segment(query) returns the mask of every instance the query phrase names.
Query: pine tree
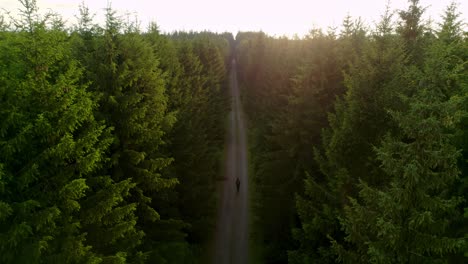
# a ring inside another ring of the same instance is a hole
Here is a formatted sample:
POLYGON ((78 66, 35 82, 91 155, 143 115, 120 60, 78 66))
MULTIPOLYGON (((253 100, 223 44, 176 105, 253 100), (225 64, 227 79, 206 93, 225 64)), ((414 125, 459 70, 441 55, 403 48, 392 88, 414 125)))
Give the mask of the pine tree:
POLYGON ((359 185, 360 189, 359 199, 351 199, 350 205, 345 208, 345 217, 340 221, 347 235, 346 241, 354 245, 347 250, 336 242, 334 246, 340 262, 349 263, 437 263, 444 262, 449 254, 459 252, 464 243, 463 238, 453 236, 448 232, 451 221, 457 214, 457 206, 461 201, 460 197, 453 196, 446 190, 458 178, 457 160, 460 152, 450 143, 453 133, 453 126, 459 107, 456 100, 445 100, 440 88, 434 82, 428 82, 414 97, 405 99, 409 104, 408 111, 395 111, 392 115, 399 125, 401 132, 394 136, 387 136, 380 147, 376 150, 378 159, 382 161, 383 173, 391 177, 389 184, 381 188, 372 187, 362 180, 359 185))
MULTIPOLYGON (((461 99, 460 109, 468 114, 468 89, 468 67, 465 65, 468 58, 468 49, 467 40, 462 29, 463 22, 460 18, 457 5, 452 2, 446 9, 442 17, 443 21, 439 24, 439 28, 435 33, 437 38, 431 46, 427 54, 428 60, 434 70, 428 74, 432 76, 432 80, 437 80, 439 87, 446 87, 442 91, 446 98, 455 97, 461 99)), ((461 156, 459 159, 459 166, 461 173, 460 179, 449 190, 455 195, 460 195, 464 197, 464 202, 460 204, 459 208, 463 208, 467 207, 468 175, 468 143, 467 139, 468 123, 467 114, 461 118, 461 122, 457 124, 454 140, 454 145, 461 150, 461 156)), ((454 220, 451 226, 452 234, 462 236, 468 233, 468 223, 466 218, 460 217, 454 220)), ((451 259, 453 263, 467 261, 461 253, 451 259)))
MULTIPOLYGON (((343 209, 349 202, 349 197, 354 197, 357 193, 358 178, 365 178, 372 186, 384 184, 388 180, 380 175, 379 161, 375 158, 372 146, 378 144, 387 131, 391 131, 396 127, 386 109, 398 109, 401 104, 397 92, 404 91, 402 84, 407 83, 407 78, 401 78, 405 61, 403 45, 392 33, 391 20, 391 15, 388 9, 377 26, 377 30, 365 41, 356 43, 361 43, 362 47, 355 47, 355 52, 362 55, 348 61, 344 66, 347 70, 344 77, 345 95, 336 101, 334 112, 329 114, 329 128, 322 133, 322 142, 323 150, 315 148, 315 159, 321 172, 308 175, 305 181, 305 190, 304 195, 298 197, 296 205, 301 223, 301 228, 293 231, 296 239, 300 241, 299 250, 290 252, 289 259, 295 263, 335 263, 334 253, 331 248, 330 237, 342 244, 344 236, 338 218, 343 215, 343 209)), ((357 39, 360 40, 360 34, 356 34, 357 39)))
MULTIPOLYGON (((172 187, 178 182, 176 178, 166 176, 162 174, 166 167, 174 161, 164 152, 165 138, 176 120, 174 114, 167 111, 168 100, 165 90, 166 84, 164 74, 159 67, 159 58, 154 55, 155 48, 133 27, 123 29, 122 24, 110 8, 107 12, 107 23, 102 36, 97 37, 98 43, 90 65, 96 69, 95 74, 90 74, 96 90, 102 94, 101 106, 99 112, 106 121, 115 128, 116 143, 111 148, 113 165, 110 173, 114 181, 133 181, 135 185, 126 201, 127 206, 134 206, 134 216, 128 219, 134 223, 135 234, 139 234, 128 247, 132 252, 141 244, 142 255, 152 259, 157 258, 160 253, 154 243, 162 243, 164 239, 158 230, 164 228, 166 221, 176 221, 172 219, 161 219, 158 208, 168 206, 159 198, 167 189, 172 187)), ((138 258, 139 253, 135 251, 133 257, 138 258)))
MULTIPOLYGON (((262 33, 243 33, 238 35, 238 59, 240 83, 243 89, 246 112, 251 122, 249 145, 253 154, 250 163, 252 168, 251 181, 251 188, 255 189, 254 196, 255 220, 253 224, 256 232, 253 236, 256 242, 262 250, 261 262, 285 262, 287 258, 286 251, 294 242, 289 231, 295 220, 294 199, 294 193, 301 188, 300 184, 302 169, 309 165, 302 163, 307 157, 303 155, 302 148, 306 149, 308 145, 302 146, 300 140, 310 143, 306 135, 310 131, 299 130, 297 126, 303 128, 302 115, 292 116, 287 115, 301 113, 303 105, 295 105, 295 96, 304 91, 295 91, 291 80, 297 73, 297 67, 306 57, 304 40, 291 40, 284 38, 276 39, 266 36, 262 33)), ((313 50, 313 44, 306 47, 313 50)))
POLYGON ((78 83, 83 70, 72 57, 67 34, 59 20, 51 20, 49 15, 42 18, 38 15, 36 1, 24 0, 20 19, 15 21, 16 31, 1 31, 0 44, 2 48, 0 78, 1 85, 0 96, 2 100, 0 107, 1 124, 0 131, 0 242, 0 263, 97 263, 101 260, 87 243, 80 216, 83 201, 89 189, 89 177, 102 167, 105 160, 105 153, 111 142, 108 128, 101 122, 94 120, 93 110, 98 106, 86 86, 78 83))
MULTIPOLYGON (((277 116, 272 122, 271 146, 278 146, 274 157, 285 162, 276 162, 281 168, 282 173, 270 173, 277 187, 276 197, 281 197, 282 201, 271 203, 270 208, 281 208, 277 213, 289 216, 281 218, 287 225, 287 232, 290 238, 283 243, 291 245, 292 241, 290 229, 294 227, 295 209, 295 194, 304 192, 302 183, 306 175, 313 175, 318 178, 318 166, 314 161, 312 148, 318 148, 321 142, 321 132, 328 124, 327 116, 332 107, 336 97, 341 95, 343 91, 341 68, 338 57, 338 42, 332 33, 326 35, 319 30, 315 30, 310 33, 304 44, 304 62, 298 68, 292 77, 291 92, 287 97, 288 101, 285 108, 278 111, 277 116)), ((289 252, 289 261, 294 262, 294 253, 289 252)), ((280 171, 278 167, 273 167, 272 171, 280 171)))
POLYGON ((422 23, 422 15, 426 9, 419 5, 419 0, 407 0, 410 4, 407 10, 401 10, 398 12, 400 17, 399 25, 397 31, 401 36, 405 43, 405 50, 410 58, 410 62, 414 65, 418 66, 422 66, 423 62, 424 52, 424 47, 427 41, 425 34, 426 28, 422 23))
POLYGON ((356 262, 367 263, 446 263, 449 258, 459 253, 466 243, 463 239, 463 235, 455 226, 459 225, 461 213, 460 203, 462 199, 452 189, 459 176, 458 162, 460 152, 454 145, 455 127, 461 117, 465 115, 463 106, 466 101, 461 93, 466 72, 460 59, 454 53, 459 42, 455 41, 457 34, 447 34, 447 28, 453 28, 453 15, 454 11, 453 6, 448 8, 445 21, 438 35, 439 39, 426 48, 424 63, 419 71, 410 66, 413 78, 403 91, 413 91, 403 96, 403 106, 389 112, 398 125, 398 129, 387 135, 379 148, 375 149, 378 158, 381 162, 382 178, 390 180, 379 186, 369 184, 361 175, 359 196, 350 200, 350 204, 345 207, 345 216, 340 220, 346 235, 347 246, 335 241, 334 247, 341 262, 350 263, 356 262))
POLYGON ((439 24, 439 29, 436 33, 438 40, 446 44, 461 44, 463 37, 463 31, 462 27, 463 23, 460 19, 460 15, 461 15, 458 11, 458 5, 453 1, 446 9, 442 16, 443 22, 439 24))
MULTIPOLYGON (((224 117, 224 110, 219 110, 220 104, 221 87, 210 87, 208 79, 213 77, 213 73, 206 70, 204 65, 193 49, 193 41, 177 41, 179 61, 183 78, 179 83, 179 91, 180 99, 178 107, 178 120, 171 135, 172 141, 171 151, 175 159, 175 173, 179 178, 181 183, 176 189, 178 194, 177 205, 184 220, 191 225, 188 235, 189 242, 200 244, 206 242, 214 226, 216 206, 215 197, 215 188, 222 144, 219 130, 222 125, 220 117, 224 117), (201 216, 210 216, 205 219, 201 216)), ((203 47, 199 46, 200 52, 206 52, 203 47)), ((223 68, 225 63, 220 61, 223 68)), ((198 43, 198 45, 204 45, 204 43, 198 43)))

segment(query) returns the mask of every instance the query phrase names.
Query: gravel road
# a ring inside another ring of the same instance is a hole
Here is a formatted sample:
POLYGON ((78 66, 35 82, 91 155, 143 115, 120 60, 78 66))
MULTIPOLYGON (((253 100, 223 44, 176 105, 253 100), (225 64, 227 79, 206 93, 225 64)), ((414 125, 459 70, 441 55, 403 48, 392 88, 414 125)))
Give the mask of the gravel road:
POLYGON ((236 63, 233 59, 230 75, 231 109, 229 120, 229 130, 226 136, 226 157, 224 167, 224 179, 221 187, 220 204, 215 239, 213 264, 244 264, 248 262, 248 180, 247 157, 246 134, 238 84, 237 80, 236 63), (237 177, 240 181, 240 187, 237 192, 236 181, 237 177))

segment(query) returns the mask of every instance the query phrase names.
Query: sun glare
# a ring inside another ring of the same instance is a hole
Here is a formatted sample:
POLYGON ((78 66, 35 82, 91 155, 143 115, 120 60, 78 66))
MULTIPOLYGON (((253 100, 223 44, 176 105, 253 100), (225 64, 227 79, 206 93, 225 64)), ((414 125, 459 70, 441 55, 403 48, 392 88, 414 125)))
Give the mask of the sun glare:
MULTIPOLYGON (((283 36, 303 35, 313 28, 339 28, 345 16, 350 15, 356 18, 361 17, 370 27, 376 22, 384 11, 386 0, 360 0, 349 1, 345 0, 331 0, 327 1, 311 0, 291 0, 287 1, 247 0, 228 1, 224 0, 201 0, 197 1, 183 0, 162 1, 140 0, 131 1, 123 0, 104 0, 96 1, 84 0, 84 2, 95 15, 96 22, 102 22, 104 10, 108 2, 121 14, 133 18, 137 15, 143 29, 152 21, 156 21, 162 31, 169 32, 180 30, 188 30, 199 31, 208 30, 217 32, 258 31, 263 31, 271 35, 283 36)), ((38 6, 42 11, 52 10, 60 14, 70 23, 74 23, 78 11, 78 7, 82 0, 38 0, 38 6)), ((445 8, 452 0, 421 0, 421 5, 427 7, 425 18, 437 21, 445 8)), ((18 0, 3 0, 1 6, 7 10, 17 10, 20 5, 18 0)), ((394 0, 390 2, 391 10, 403 9, 407 4, 407 0, 394 0)), ((467 15, 468 4, 463 2, 458 5, 463 17, 467 15)))

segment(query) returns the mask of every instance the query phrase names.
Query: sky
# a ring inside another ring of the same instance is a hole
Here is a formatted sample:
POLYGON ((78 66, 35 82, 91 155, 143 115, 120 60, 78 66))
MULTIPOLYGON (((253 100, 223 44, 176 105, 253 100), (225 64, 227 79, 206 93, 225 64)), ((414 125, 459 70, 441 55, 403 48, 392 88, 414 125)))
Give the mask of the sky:
MULTIPOLYGON (((387 0, 233 0, 229 1, 223 0, 111 0, 112 8, 122 15, 126 14, 137 15, 143 29, 152 21, 157 23, 161 31, 168 32, 179 30, 192 30, 197 31, 208 30, 216 32, 231 32, 235 34, 239 31, 263 31, 271 35, 302 36, 313 28, 339 27, 344 17, 349 14, 353 17, 361 17, 368 25, 372 25, 379 20, 380 15, 384 12, 387 0)), ((70 23, 75 23, 79 5, 83 0, 36 0, 41 12, 52 10, 60 14, 70 23)), ((432 18, 435 22, 440 21, 440 16, 452 0, 420 0, 421 5, 427 8, 424 18, 432 18)), ((96 22, 102 23, 104 10, 109 0, 84 0, 90 11, 95 14, 96 22)), ((16 13, 20 7, 19 0, 0 0, 0 8, 16 13)), ((408 5, 406 0, 390 0, 391 10, 405 9, 408 5)), ((458 0, 460 11, 464 20, 468 23, 468 1, 458 0)))

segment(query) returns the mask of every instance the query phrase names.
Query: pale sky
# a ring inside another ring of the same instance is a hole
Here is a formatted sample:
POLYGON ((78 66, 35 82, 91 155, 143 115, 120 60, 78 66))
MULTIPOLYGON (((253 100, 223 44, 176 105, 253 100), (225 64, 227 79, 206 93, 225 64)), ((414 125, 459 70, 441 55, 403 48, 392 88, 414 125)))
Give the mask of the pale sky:
MULTIPOLYGON (((348 13, 353 17, 361 17, 370 25, 377 21, 385 9, 387 0, 268 0, 239 0, 233 1, 217 0, 112 0, 112 7, 121 14, 128 13, 137 14, 144 30, 150 21, 155 21, 163 32, 171 32, 177 30, 191 30, 198 31, 207 30, 219 32, 256 31, 261 30, 271 35, 286 35, 291 36, 296 33, 301 36, 305 34, 313 27, 327 28, 329 26, 339 27, 343 19, 348 13)), ((78 14, 78 7, 82 0, 37 0, 40 11, 52 10, 60 14, 67 20, 73 24, 76 20, 74 16, 78 14)), ((421 5, 427 7, 425 18, 431 18, 437 22, 446 7, 453 0, 420 0, 421 5)), ((107 5, 108 0, 84 0, 85 3, 96 16, 96 22, 103 22, 104 9, 107 5)), ((15 12, 21 7, 18 0, 0 0, 0 8, 15 12)), ((468 10, 468 1, 456 0, 459 4, 459 10, 462 14, 462 18, 467 22, 468 10)), ((406 9, 408 0, 391 0, 392 10, 399 9, 406 9)))

